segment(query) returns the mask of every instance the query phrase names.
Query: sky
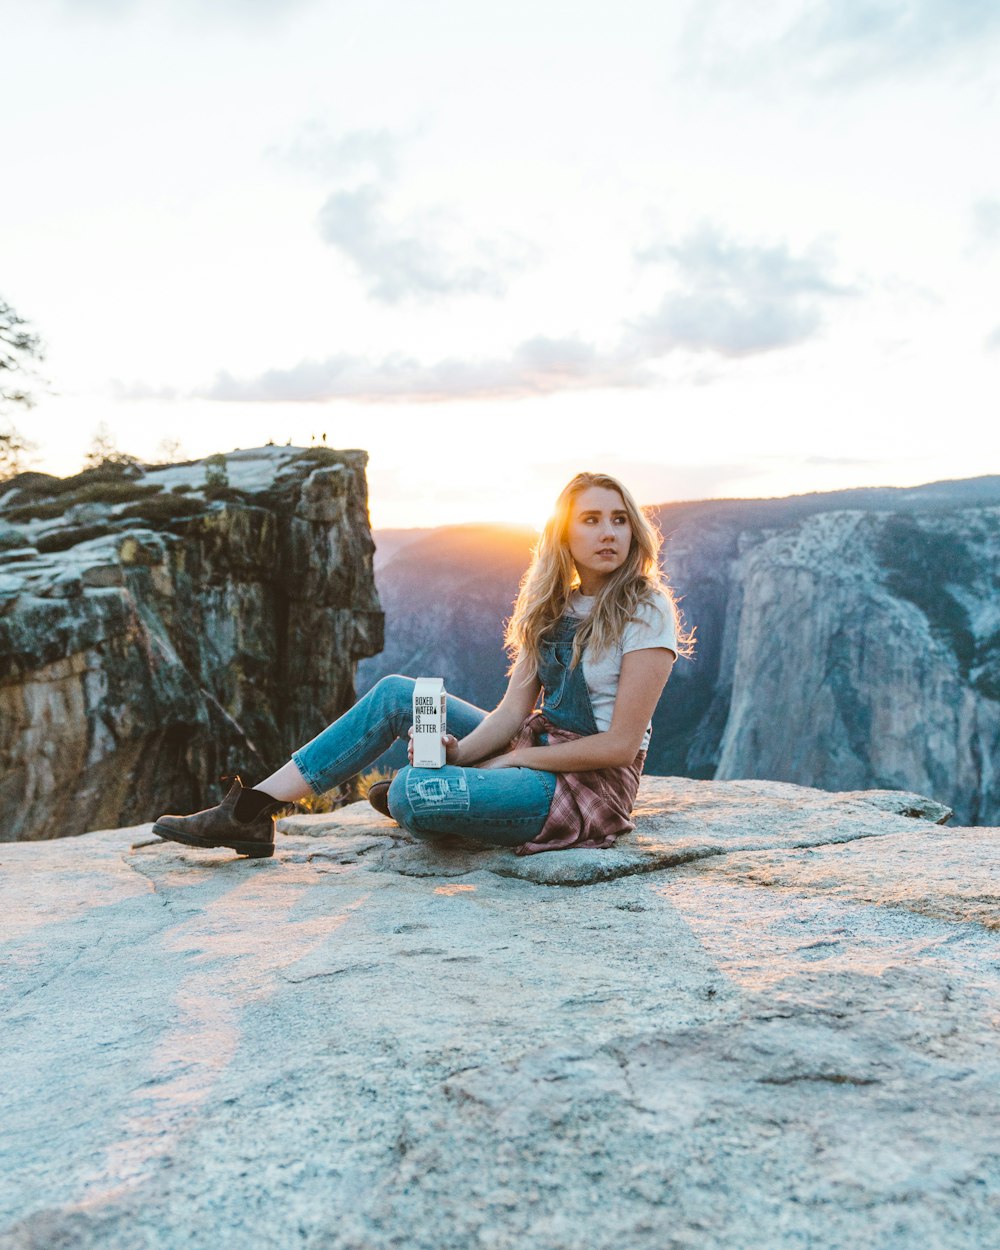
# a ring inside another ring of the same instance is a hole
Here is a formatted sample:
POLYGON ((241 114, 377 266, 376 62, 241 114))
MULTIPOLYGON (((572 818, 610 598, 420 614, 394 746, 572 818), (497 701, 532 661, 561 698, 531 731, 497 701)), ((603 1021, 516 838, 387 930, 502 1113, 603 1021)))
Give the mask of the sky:
POLYGON ((47 347, 37 407, 13 418, 38 447, 33 468, 75 473, 102 421, 122 449, 150 461, 175 452, 189 458, 272 441, 367 449, 372 522, 377 528, 485 520, 539 524, 565 480, 582 468, 617 474, 643 503, 723 496, 770 496, 875 484, 902 485, 1000 472, 1000 7, 992 0, 622 0, 421 0, 0 0, 0 294, 37 328, 47 347))

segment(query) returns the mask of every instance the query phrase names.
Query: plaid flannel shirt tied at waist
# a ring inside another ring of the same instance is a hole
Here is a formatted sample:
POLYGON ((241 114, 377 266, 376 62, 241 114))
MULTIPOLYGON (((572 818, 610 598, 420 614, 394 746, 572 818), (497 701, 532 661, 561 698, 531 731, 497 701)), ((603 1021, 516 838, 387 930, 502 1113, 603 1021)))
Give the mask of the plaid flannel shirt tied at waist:
MULTIPOLYGON (((535 839, 518 847, 515 853, 522 855, 569 848, 609 848, 618 836, 635 828, 631 816, 645 760, 645 751, 640 751, 631 764, 586 771, 557 773, 556 788, 549 814, 542 829, 535 839)), ((524 722, 511 744, 511 749, 540 745, 539 735, 547 735, 548 744, 555 744, 587 736, 553 726, 541 712, 533 712, 524 722)))

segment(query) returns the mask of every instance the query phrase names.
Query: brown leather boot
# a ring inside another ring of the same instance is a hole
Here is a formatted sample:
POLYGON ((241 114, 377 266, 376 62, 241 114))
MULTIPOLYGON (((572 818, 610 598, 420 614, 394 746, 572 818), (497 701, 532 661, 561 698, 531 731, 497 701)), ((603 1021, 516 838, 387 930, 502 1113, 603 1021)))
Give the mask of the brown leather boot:
POLYGON ((388 803, 388 793, 391 781, 377 781, 370 785, 367 792, 367 798, 371 806, 380 813, 392 819, 388 803))
POLYGON ((217 806, 187 816, 163 815, 153 825, 153 832, 165 839, 191 846, 207 848, 229 847, 241 855, 258 858, 272 857, 274 850, 273 813, 285 804, 275 801, 269 805, 252 820, 242 821, 236 818, 235 809, 238 799, 245 790, 238 776, 223 801, 217 806))

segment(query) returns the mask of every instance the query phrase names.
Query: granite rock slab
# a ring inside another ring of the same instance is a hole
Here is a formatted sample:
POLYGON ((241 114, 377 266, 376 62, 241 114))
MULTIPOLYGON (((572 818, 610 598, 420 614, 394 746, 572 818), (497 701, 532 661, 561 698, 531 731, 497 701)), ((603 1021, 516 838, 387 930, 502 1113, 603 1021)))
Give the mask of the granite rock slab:
POLYGON ((466 839, 445 837, 424 841, 414 840, 363 802, 328 814, 289 815, 276 823, 280 833, 337 838, 332 853, 337 854, 345 833, 361 827, 384 829, 386 841, 370 865, 413 876, 462 875, 479 870, 549 885, 582 885, 661 869, 712 856, 750 850, 786 848, 883 836, 895 830, 911 832, 914 818, 938 823, 949 818, 952 810, 920 795, 885 791, 834 793, 777 782, 751 780, 719 783, 678 778, 646 778, 635 808, 636 830, 620 838, 613 848, 540 853, 521 857, 510 850, 480 846, 466 839))
MULTIPOLYGON (((995 830, 943 827, 925 816, 899 815, 892 802, 763 783, 644 779, 637 830, 617 852, 562 852, 528 856, 416 842, 361 803, 328 817, 286 820, 273 859, 253 860, 161 842, 146 825, 49 841, 0 845, 5 1074, 0 1090, 0 1249, 167 1250, 183 1247, 409 1250, 673 1250, 977 1250, 993 1244, 1000 1214, 1000 938, 997 931, 995 830)), ((921 807, 905 794, 896 808, 921 807)))

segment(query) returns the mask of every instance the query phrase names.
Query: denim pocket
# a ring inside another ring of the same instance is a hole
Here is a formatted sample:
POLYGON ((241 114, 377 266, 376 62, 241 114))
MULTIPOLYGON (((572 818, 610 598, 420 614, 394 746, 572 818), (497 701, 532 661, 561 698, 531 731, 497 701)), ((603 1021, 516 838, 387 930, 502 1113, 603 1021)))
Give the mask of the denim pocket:
POLYGON ((544 708, 557 708, 561 703, 565 692, 566 684, 566 679, 564 674, 556 687, 551 689, 547 688, 545 693, 544 704, 544 708))
POLYGON ((572 654, 572 645, 547 642, 542 645, 538 668, 538 676, 544 692, 544 705, 548 707, 558 707, 564 695, 568 674, 568 664, 572 654))

